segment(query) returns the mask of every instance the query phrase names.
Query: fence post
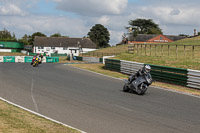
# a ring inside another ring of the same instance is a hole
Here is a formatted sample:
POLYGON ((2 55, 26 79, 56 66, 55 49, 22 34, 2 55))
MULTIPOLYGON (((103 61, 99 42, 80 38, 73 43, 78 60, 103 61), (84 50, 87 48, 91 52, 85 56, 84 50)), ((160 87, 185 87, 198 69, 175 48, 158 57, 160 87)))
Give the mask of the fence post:
POLYGON ((142 43, 141 45, 141 56, 142 54, 142 43))
POLYGON ((157 45, 155 45, 155 56, 157 56, 157 45))
POLYGON ((192 47, 192 56, 194 59, 194 44, 192 47))
POLYGON ((150 45, 150 57, 151 55, 151 43, 150 45))
POLYGON ((146 55, 146 44, 145 46, 145 57, 146 55))
POLYGON ((168 56, 169 58, 170 50, 170 45, 168 45, 168 56))
POLYGON ((176 44, 176 59, 178 56, 178 46, 176 44))
POLYGON ((184 58, 186 56, 185 49, 186 49, 186 45, 184 45, 184 58))
POLYGON ((161 56, 163 56, 163 45, 161 45, 161 52, 162 50, 161 56))

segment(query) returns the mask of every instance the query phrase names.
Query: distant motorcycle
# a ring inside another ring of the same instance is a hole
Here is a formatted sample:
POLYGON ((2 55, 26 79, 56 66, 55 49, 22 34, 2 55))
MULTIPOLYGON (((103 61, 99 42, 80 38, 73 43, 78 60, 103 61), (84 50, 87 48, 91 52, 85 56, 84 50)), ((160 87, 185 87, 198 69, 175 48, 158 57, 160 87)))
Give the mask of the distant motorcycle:
POLYGON ((40 61, 38 57, 36 57, 35 60, 33 60, 31 64, 34 66, 32 67, 37 67, 38 65, 39 63, 40 65, 40 61))
POLYGON ((138 94, 139 95, 143 95, 147 90, 149 85, 151 85, 153 81, 151 74, 148 72, 149 73, 145 73, 138 77, 129 85, 128 83, 129 81, 125 79, 125 81, 124 79, 125 84, 123 88, 123 91, 126 92, 130 92, 128 91, 132 90, 138 94))

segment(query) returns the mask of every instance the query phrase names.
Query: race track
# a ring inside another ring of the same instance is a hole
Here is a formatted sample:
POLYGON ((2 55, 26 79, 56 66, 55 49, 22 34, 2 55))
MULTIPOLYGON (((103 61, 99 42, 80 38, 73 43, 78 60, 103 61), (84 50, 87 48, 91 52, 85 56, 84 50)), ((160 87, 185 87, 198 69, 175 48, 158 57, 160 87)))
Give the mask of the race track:
POLYGON ((100 75, 61 64, 42 64, 38 67, 34 68, 28 63, 0 63, 0 97, 51 118, 90 133, 200 133, 200 98, 167 91, 160 89, 153 88, 151 87, 144 96, 139 96, 135 94, 122 92, 123 82, 120 80, 100 75))

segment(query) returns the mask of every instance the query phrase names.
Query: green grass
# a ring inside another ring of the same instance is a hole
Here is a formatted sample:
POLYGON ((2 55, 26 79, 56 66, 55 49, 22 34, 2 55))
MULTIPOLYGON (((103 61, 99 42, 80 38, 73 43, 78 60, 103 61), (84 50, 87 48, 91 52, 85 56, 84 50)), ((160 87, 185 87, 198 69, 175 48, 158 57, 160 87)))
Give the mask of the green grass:
POLYGON ((104 48, 93 52, 101 52, 105 54, 109 52, 110 53, 118 53, 115 58, 115 59, 132 61, 157 65, 167 66, 181 68, 200 70, 200 46, 195 46, 193 52, 193 48, 192 45, 200 45, 200 36, 197 37, 184 39, 171 43, 167 44, 163 44, 163 46, 159 45, 157 47, 154 45, 150 46, 149 44, 145 46, 146 45, 140 45, 137 47, 135 47, 135 49, 134 53, 128 53, 128 44, 124 45, 116 46, 108 48, 104 48), (182 45, 189 45, 184 48, 184 46, 179 46, 182 45), (168 49, 168 45, 170 45, 169 50, 168 49), (176 50, 176 45, 178 45, 177 49, 176 50))
POLYGON ((55 123, 51 121, 35 115, 19 108, 9 104, 0 100, 0 133, 79 133, 79 131, 66 127, 60 124, 55 123))

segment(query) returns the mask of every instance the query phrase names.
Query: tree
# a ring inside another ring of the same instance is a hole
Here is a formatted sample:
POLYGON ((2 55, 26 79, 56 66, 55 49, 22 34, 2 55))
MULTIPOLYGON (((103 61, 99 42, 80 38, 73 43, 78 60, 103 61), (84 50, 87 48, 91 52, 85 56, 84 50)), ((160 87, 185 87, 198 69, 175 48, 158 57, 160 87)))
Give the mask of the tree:
POLYGON ((17 40, 14 33, 11 34, 9 31, 4 28, 1 32, 0 30, 0 40, 5 41, 17 41, 17 40))
POLYGON ((61 34, 60 33, 56 33, 50 36, 51 37, 61 37, 61 34))
POLYGON ((106 29, 103 25, 99 24, 97 24, 91 28, 90 31, 89 33, 88 31, 88 36, 97 46, 97 48, 103 48, 111 46, 108 44, 110 39, 110 35, 107 29, 107 27, 106 29))
POLYGON ((25 43, 23 44, 25 45, 30 45, 31 36, 26 34, 20 39, 19 38, 19 42, 25 43))
POLYGON ((137 36, 137 34, 162 34, 162 30, 159 27, 159 25, 154 23, 152 19, 138 19, 134 20, 130 20, 129 23, 130 27, 126 27, 126 29, 130 29, 131 27, 133 30, 133 36, 137 36))
POLYGON ((35 36, 47 37, 46 36, 46 35, 40 32, 36 32, 32 34, 30 39, 29 42, 30 45, 33 45, 33 43, 35 36))

